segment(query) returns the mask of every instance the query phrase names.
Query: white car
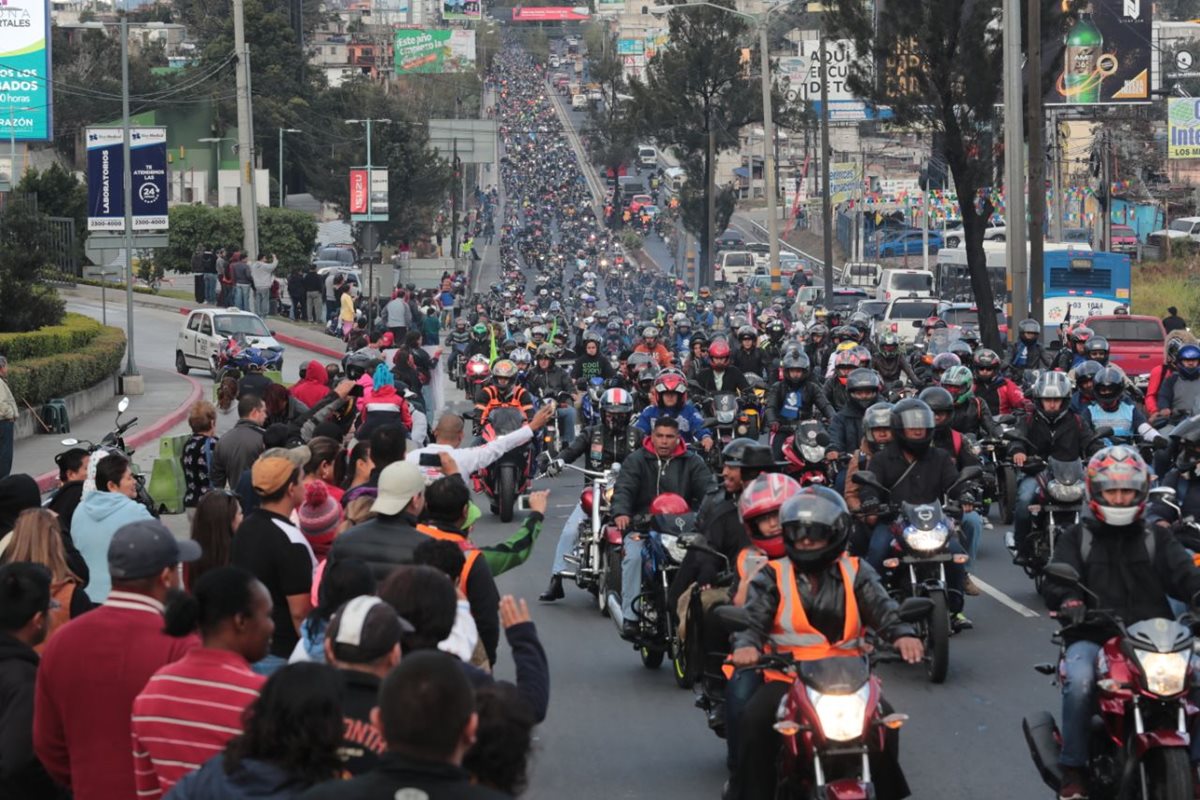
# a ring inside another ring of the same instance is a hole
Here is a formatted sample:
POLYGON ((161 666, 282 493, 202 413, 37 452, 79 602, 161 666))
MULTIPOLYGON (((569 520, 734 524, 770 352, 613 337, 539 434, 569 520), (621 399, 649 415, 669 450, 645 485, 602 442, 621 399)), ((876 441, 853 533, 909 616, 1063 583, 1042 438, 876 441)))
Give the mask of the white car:
POLYGON ((909 295, 891 300, 881 319, 874 324, 876 337, 886 332, 894 333, 905 343, 913 343, 924 320, 937 314, 939 302, 936 298, 923 296, 909 295))
MULTIPOLYGON (((961 246, 964 241, 964 232, 961 219, 950 223, 943 232, 944 248, 953 248, 961 246)), ((1006 223, 989 220, 985 222, 984 241, 1006 241, 1006 223)))
POLYGON ((217 356, 224 342, 230 337, 239 333, 244 334, 249 346, 283 350, 283 346, 274 338, 274 334, 258 316, 235 307, 225 308, 205 308, 192 311, 178 334, 175 361, 177 371, 184 375, 192 368, 208 370, 216 377, 217 371, 217 356))
POLYGON ((1189 246, 1194 247, 1200 242, 1200 217, 1183 217, 1172 220, 1168 228, 1151 232, 1147 238, 1147 243, 1160 247, 1165 247, 1168 240, 1173 248, 1189 242, 1189 246))

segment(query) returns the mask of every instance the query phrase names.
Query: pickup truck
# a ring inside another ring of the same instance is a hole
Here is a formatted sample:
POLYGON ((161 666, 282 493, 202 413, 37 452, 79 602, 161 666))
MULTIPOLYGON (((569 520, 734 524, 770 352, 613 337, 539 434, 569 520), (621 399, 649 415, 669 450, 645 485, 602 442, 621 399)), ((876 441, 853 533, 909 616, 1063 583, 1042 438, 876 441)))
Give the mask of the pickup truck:
POLYGON ((1131 315, 1104 315, 1089 317, 1084 324, 1093 330, 1095 335, 1104 337, 1110 344, 1110 362, 1122 368, 1130 378, 1147 374, 1163 360, 1166 333, 1160 319, 1153 316, 1131 315))
POLYGON ((1195 252, 1200 246, 1200 217, 1182 217, 1173 220, 1166 229, 1151 232, 1147 237, 1147 243, 1162 248, 1165 253, 1168 243, 1173 251, 1180 253, 1195 252))

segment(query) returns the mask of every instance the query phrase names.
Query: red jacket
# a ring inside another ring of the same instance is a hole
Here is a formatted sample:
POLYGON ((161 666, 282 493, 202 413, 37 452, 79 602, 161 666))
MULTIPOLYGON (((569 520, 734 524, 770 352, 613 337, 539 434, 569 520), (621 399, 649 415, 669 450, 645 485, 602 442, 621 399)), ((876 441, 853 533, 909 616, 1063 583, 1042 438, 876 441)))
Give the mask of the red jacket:
POLYGON ((328 373, 324 365, 313 359, 307 365, 305 369, 305 377, 290 388, 291 395, 311 409, 329 393, 328 380, 328 373))
POLYGON ((163 633, 162 604, 145 595, 112 590, 103 606, 65 624, 46 644, 36 681, 33 732, 34 752, 55 781, 73 790, 75 800, 128 800, 136 797, 131 725, 132 703, 155 672, 165 665, 174 662, 199 645, 198 637, 174 638, 163 633))
POLYGON ((1000 403, 1000 415, 1010 414, 1019 409, 1025 410, 1027 406, 1026 398, 1018 385, 1010 379, 1005 378, 997 389, 1000 403))
POLYGON ((1152 369, 1149 374, 1148 383, 1144 402, 1147 415, 1151 415, 1155 413, 1159 410, 1159 406, 1157 398, 1158 393, 1162 385, 1172 372, 1169 366, 1161 364, 1152 369))

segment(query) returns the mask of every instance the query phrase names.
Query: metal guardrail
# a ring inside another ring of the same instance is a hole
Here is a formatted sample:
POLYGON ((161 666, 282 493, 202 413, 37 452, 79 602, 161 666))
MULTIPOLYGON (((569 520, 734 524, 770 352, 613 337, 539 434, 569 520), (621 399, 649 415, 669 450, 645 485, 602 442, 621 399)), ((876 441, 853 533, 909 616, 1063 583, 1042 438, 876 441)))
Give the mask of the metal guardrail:
MULTIPOLYGON (((812 255, 788 243, 781 238, 779 241, 780 248, 785 248, 797 255, 805 258, 818 264, 824 265, 824 258, 812 255)), ((766 239, 769 235, 767 228, 761 224, 749 218, 744 218, 747 223, 755 229, 755 234, 766 239)))

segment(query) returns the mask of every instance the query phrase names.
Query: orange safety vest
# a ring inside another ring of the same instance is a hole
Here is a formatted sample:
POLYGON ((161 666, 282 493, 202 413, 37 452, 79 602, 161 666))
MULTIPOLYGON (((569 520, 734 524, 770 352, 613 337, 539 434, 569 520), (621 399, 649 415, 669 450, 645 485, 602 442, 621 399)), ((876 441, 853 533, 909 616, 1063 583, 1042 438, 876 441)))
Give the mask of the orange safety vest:
POLYGON ((473 566, 482 553, 466 538, 452 533, 446 532, 425 524, 417 524, 416 531, 435 539, 455 542, 464 552, 465 562, 458 580, 458 589, 465 595, 467 591, 467 585, 473 566))
MULTIPOLYGON (((853 586, 859 565, 859 558, 843 555, 837 560, 843 579, 845 598, 845 616, 842 639, 832 643, 809 622, 796 581, 794 564, 787 558, 771 561, 768 566, 774 573, 780 599, 768 646, 774 652, 787 652, 797 660, 807 661, 833 657, 856 656, 862 654, 860 635, 862 625, 853 586)), ((763 679, 770 681, 792 681, 794 677, 774 670, 766 670, 763 679)))

